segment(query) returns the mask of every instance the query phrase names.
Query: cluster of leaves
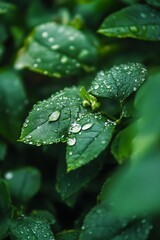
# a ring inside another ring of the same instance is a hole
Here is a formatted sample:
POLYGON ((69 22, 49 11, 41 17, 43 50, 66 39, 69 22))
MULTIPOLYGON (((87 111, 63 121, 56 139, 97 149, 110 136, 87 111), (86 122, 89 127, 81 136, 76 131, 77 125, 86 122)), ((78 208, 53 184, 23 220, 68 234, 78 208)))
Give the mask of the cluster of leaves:
POLYGON ((20 240, 24 239, 69 240, 141 240, 158 239, 160 235, 159 227, 160 221, 160 144, 159 140, 160 132, 159 96, 160 82, 159 44, 160 38, 160 0, 123 0, 119 1, 105 0, 61 0, 51 1, 10 0, 0 2, 0 65, 0 189, 0 240, 7 239, 20 240))

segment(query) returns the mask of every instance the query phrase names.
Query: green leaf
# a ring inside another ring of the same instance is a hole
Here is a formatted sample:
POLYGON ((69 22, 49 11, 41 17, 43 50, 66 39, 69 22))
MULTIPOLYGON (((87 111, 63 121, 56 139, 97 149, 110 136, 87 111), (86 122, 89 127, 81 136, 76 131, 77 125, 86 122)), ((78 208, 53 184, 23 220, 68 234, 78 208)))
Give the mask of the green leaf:
POLYGON ((118 171, 109 181, 107 181, 102 190, 101 197, 101 201, 105 203, 114 203, 112 206, 112 211, 116 214, 129 217, 135 214, 140 217, 144 214, 157 214, 160 210, 160 204, 159 206, 160 198, 160 189, 159 185, 160 177, 160 153, 155 153, 153 151, 149 154, 144 156, 140 160, 140 158, 133 164, 125 166, 118 171))
POLYGON ((111 150, 111 151, 115 158, 120 164, 124 162, 129 160, 131 156, 133 149, 132 149, 133 147, 132 142, 136 134, 136 123, 133 123, 126 128, 119 132, 114 139, 112 143, 111 150))
POLYGON ((63 231, 63 232, 58 234, 56 238, 56 240, 79 240, 79 235, 80 235, 79 231, 73 230, 69 230, 67 231, 63 231))
POLYGON ((63 158, 59 163, 57 175, 57 186, 56 184, 57 190, 60 194, 63 200, 66 202, 67 199, 71 197, 75 194, 79 192, 83 187, 97 175, 102 168, 102 167, 104 163, 104 158, 101 157, 101 158, 96 159, 92 162, 88 164, 87 165, 73 171, 69 172, 66 171, 67 168, 66 163, 63 158))
POLYGON ((89 70, 93 70, 96 62, 97 62, 97 51, 95 46, 85 34, 69 26, 62 25, 51 22, 36 27, 27 39, 24 47, 19 53, 18 58, 16 62, 16 68, 20 69, 24 68, 28 68, 34 71, 50 76, 59 77, 77 74, 83 70, 81 69, 89 70))
POLYGON ((0 194, 1 192, 0 199, 0 240, 4 239, 8 234, 8 232, 12 215, 12 210, 10 194, 9 193, 8 188, 5 181, 1 179, 0 180, 0 194))
POLYGON ((145 79, 146 75, 146 69, 142 64, 136 63, 130 63, 126 64, 123 64, 116 66, 113 67, 109 70, 106 69, 99 72, 97 74, 91 85, 91 93, 92 93, 97 96, 102 97, 106 97, 111 98, 118 99, 122 101, 126 98, 133 92, 137 90, 141 85, 145 79))
POLYGON ((100 28, 98 31, 100 33, 110 37, 116 37, 123 38, 128 37, 135 38, 143 40, 155 41, 160 40, 160 13, 146 5, 140 4, 135 4, 133 5, 125 8, 117 12, 112 14, 105 19, 100 28))
POLYGON ((12 224, 10 229, 11 233, 11 239, 14 240, 22 240, 26 239, 33 240, 55 240, 55 239, 52 232, 50 228, 49 222, 44 218, 32 217, 22 217, 12 221, 12 224))
POLYGON ((82 232, 80 236, 80 240, 112 240, 121 240, 125 239, 134 240, 147 240, 149 234, 152 227, 152 225, 145 219, 144 219, 140 222, 131 222, 134 220, 130 219, 122 218, 115 216, 112 212, 106 205, 101 203, 91 210, 87 216, 86 217, 84 223, 82 227, 82 232))
POLYGON ((1 1, 0 2, 0 15, 5 14, 11 11, 15 10, 15 5, 1 1))
POLYGON ((0 161, 4 160, 6 154, 7 148, 7 146, 4 142, 0 140, 0 161))
POLYGON ((147 3, 152 5, 156 7, 160 7, 160 0, 146 0, 147 3))
POLYGON ((68 130, 71 124, 74 120, 78 118, 79 114, 85 111, 82 106, 78 88, 72 88, 70 89, 65 89, 57 94, 53 95, 48 99, 41 102, 35 105, 33 109, 30 113, 23 126, 21 135, 20 140, 27 144, 42 145, 56 143, 61 141, 65 142, 68 135, 68 130))
POLYGON ((30 199, 39 191, 40 187, 41 179, 40 172, 36 169, 32 167, 26 167, 28 168, 23 168, 8 172, 5 174, 5 178, 7 182, 11 193, 14 198, 19 201, 27 201, 30 199))
POLYGON ((0 100, 1 104, 0 113, 0 134, 7 138, 7 139, 11 141, 15 141, 18 138, 20 130, 23 115, 25 106, 26 97, 24 89, 21 80, 18 75, 14 71, 7 69, 5 70, 1 70, 0 73, 0 100))
POLYGON ((88 163, 97 157, 108 145, 111 139, 116 123, 105 119, 102 115, 98 114, 95 114, 89 113, 83 116, 83 114, 80 119, 72 124, 69 131, 70 134, 67 141, 68 146, 67 147, 66 160, 67 158, 67 167, 68 171, 73 170, 82 166, 88 163))

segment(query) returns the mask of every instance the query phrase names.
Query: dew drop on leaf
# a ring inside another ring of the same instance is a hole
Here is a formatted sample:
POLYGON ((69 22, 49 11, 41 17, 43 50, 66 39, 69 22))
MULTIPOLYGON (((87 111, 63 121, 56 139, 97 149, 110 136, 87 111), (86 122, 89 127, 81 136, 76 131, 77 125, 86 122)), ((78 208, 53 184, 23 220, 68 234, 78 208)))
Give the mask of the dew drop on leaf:
POLYGON ((58 120, 60 116, 60 112, 58 111, 53 112, 51 115, 50 115, 48 120, 49 122, 53 122, 58 120))
POLYGON ((83 124, 82 130, 85 130, 83 131, 90 129, 93 125, 93 123, 88 123, 84 125, 83 124))
POLYGON ((81 128, 80 124, 74 123, 72 124, 71 124, 69 132, 76 133, 80 132, 81 128))
POLYGON ((43 38, 47 38, 48 37, 48 33, 47 32, 43 32, 42 35, 43 38))
POLYGON ((138 32, 138 28, 135 26, 130 26, 129 28, 131 32, 138 32))
POLYGON ((68 60, 67 56, 63 56, 60 61, 62 62, 60 63, 66 63, 68 60))
POLYGON ((68 138, 67 143, 69 146, 72 146, 76 144, 76 138, 68 138))

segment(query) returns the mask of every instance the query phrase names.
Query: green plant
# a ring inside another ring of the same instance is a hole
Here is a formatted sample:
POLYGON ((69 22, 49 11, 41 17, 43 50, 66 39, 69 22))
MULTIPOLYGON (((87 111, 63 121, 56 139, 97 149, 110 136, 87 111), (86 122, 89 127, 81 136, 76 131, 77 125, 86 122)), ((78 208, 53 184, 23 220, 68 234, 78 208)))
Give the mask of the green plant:
POLYGON ((160 152, 159 148, 160 122, 159 106, 160 72, 159 64, 160 18, 160 1, 126 0, 117 1, 105 0, 67 0, 45 1, 41 0, 31 1, 10 0, 5 2, 0 1, 0 60, 1 64, 0 73, 0 174, 0 239, 61 240, 157 240, 160 235, 159 229, 160 217, 160 152))

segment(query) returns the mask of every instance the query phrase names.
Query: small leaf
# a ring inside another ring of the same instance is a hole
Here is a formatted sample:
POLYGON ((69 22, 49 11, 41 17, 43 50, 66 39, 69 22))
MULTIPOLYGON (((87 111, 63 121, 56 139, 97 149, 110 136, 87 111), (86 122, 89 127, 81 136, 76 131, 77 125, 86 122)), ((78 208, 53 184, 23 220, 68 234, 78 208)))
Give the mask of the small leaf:
POLYGON ((56 240, 79 240, 79 238, 80 232, 75 230, 67 230, 69 231, 64 231, 58 234, 57 235, 56 240))
POLYGON ((0 134, 2 135, 11 141, 13 141, 17 140, 20 130, 23 115, 25 107, 26 96, 23 85, 19 76, 13 71, 9 69, 5 69, 7 70, 1 70, 0 73, 0 100, 1 104, 0 111, 0 134))
POLYGON ((68 143, 66 156, 67 162, 67 167, 68 171, 73 170, 82 166, 86 164, 94 159, 106 148, 110 141, 116 124, 115 123, 105 119, 101 116, 102 115, 89 113, 87 116, 87 114, 81 117, 77 122, 73 123, 74 124, 79 124, 81 129, 76 134, 71 128, 70 133, 67 144, 68 143))
POLYGON ((0 179, 0 211, 0 240, 4 239, 8 234, 8 232, 11 220, 12 215, 12 211, 11 200, 8 188, 4 180, 0 179))
POLYGON ((15 66, 19 69, 28 68, 34 71, 39 72, 46 75, 57 77, 72 75, 76 74, 80 72, 84 69, 93 70, 96 62, 97 62, 97 51, 95 46, 90 41, 88 37, 83 33, 69 26, 62 25, 52 22, 37 26, 27 39, 26 44, 20 52, 15 66))
POLYGON ((56 143, 61 141, 65 142, 68 135, 68 130, 71 124, 79 115, 83 111, 81 104, 81 100, 79 94, 79 88, 72 88, 70 89, 66 89, 54 95, 50 98, 39 103, 35 105, 33 109, 30 113, 23 126, 21 135, 20 140, 27 144, 42 145, 56 143))
POLYGON ((100 104, 95 97, 90 94, 86 91, 85 87, 83 87, 85 86, 81 87, 80 92, 80 96, 84 99, 83 102, 83 106, 85 107, 89 107, 89 106, 91 107, 93 111, 97 111, 99 109, 100 105, 100 104))
POLYGON ((33 197, 38 191, 40 187, 41 178, 40 173, 37 169, 29 167, 27 168, 23 168, 8 172, 5 174, 5 178, 7 182, 12 195, 16 200, 21 201, 27 201, 33 197))
POLYGON ((120 164, 126 161, 129 161, 130 158, 132 153, 132 143, 134 138, 136 134, 136 123, 133 123, 126 128, 119 132, 114 139, 112 143, 111 150, 111 151, 115 158, 120 164))
POLYGON ((60 194, 63 200, 66 202, 67 199, 71 197, 75 194, 79 192, 83 187, 97 175, 101 169, 104 163, 104 158, 99 158, 94 161, 88 164, 87 165, 75 170, 68 173, 66 170, 67 168, 65 161, 60 161, 57 174, 57 190, 60 194))
POLYGON ((80 238, 80 240, 112 240, 121 240, 125 239, 134 240, 147 240, 149 234, 152 227, 152 225, 145 219, 144 219, 140 222, 133 222, 132 225, 128 225, 133 221, 132 219, 120 218, 119 217, 114 215, 111 211, 106 205, 101 203, 91 210, 87 216, 86 217, 84 223, 82 227, 82 232, 80 238))
POLYGON ((22 217, 12 221, 12 224, 10 229, 11 233, 11 239, 14 240, 22 240, 26 239, 31 240, 55 240, 55 239, 52 232, 50 228, 49 222, 44 218, 40 217, 22 217))
POLYGON ((146 0, 147 3, 152 5, 156 7, 160 7, 160 0, 146 0))
POLYGON ((146 5, 140 4, 135 4, 133 5, 125 8, 107 17, 102 24, 98 32, 107 36, 112 37, 117 37, 121 38, 130 37, 145 40, 155 41, 160 40, 160 13, 146 5))
POLYGON ((0 15, 5 14, 11 11, 15 10, 16 6, 15 8, 15 5, 1 1, 0 2, 0 15))
POLYGON ((91 93, 92 93, 97 96, 102 97, 106 97, 111 98, 118 99, 122 101, 126 98, 133 92, 137 90, 141 85, 145 79, 146 75, 146 69, 142 64, 136 63, 129 63, 127 64, 123 64, 116 66, 113 67, 109 70, 103 70, 99 72, 98 73, 92 83, 91 88, 91 93))

